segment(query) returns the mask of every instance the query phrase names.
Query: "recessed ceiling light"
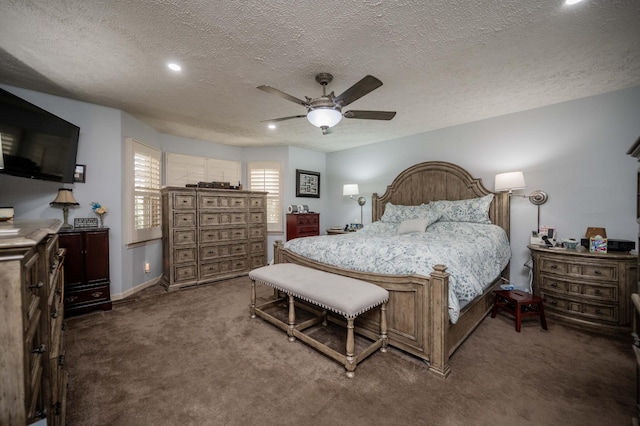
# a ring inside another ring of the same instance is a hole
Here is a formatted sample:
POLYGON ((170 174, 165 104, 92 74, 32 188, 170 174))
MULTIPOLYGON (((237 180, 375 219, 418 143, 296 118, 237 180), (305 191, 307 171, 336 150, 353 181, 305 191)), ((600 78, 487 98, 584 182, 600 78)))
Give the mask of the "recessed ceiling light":
POLYGON ((168 68, 174 71, 181 71, 181 66, 175 63, 170 63, 166 65, 168 66, 168 68))
POLYGON ((578 3, 582 1, 583 0, 565 0, 565 4, 568 5, 573 5, 578 3))
POLYGON ((275 124, 271 123, 272 124, 268 124, 268 128, 271 129, 276 129, 277 126, 275 124))

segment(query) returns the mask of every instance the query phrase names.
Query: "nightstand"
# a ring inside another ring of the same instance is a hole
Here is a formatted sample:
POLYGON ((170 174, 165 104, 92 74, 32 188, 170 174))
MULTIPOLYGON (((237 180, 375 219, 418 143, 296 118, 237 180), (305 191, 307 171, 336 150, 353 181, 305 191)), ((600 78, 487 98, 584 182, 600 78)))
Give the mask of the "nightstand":
POLYGON ((569 324, 592 330, 611 334, 630 332, 633 309, 630 295, 637 291, 637 256, 625 252, 591 253, 585 250, 548 248, 535 245, 529 245, 534 264, 534 294, 544 299, 547 316, 569 324))

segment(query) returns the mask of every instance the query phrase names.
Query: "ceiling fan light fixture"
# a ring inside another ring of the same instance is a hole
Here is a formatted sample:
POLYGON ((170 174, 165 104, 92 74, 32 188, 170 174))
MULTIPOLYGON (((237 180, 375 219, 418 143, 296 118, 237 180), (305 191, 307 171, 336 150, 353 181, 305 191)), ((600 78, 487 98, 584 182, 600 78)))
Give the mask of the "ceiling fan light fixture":
POLYGON ((320 108, 317 108, 309 111, 307 115, 308 121, 313 125, 320 128, 325 127, 331 128, 340 122, 342 118, 342 115, 340 111, 333 108, 324 107, 320 108))

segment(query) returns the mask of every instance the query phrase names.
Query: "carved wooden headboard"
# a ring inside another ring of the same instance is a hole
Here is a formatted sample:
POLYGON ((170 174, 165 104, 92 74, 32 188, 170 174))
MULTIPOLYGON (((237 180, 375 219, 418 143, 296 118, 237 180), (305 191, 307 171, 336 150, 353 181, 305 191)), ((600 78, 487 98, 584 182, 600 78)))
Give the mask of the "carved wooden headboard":
MULTIPOLYGON (((466 170, 452 163, 434 161, 417 164, 401 172, 387 188, 385 193, 379 197, 376 192, 372 196, 372 221, 378 221, 383 214, 386 204, 390 202, 396 205, 418 205, 432 201, 441 200, 460 200, 481 197, 492 192, 485 188, 480 179, 473 178, 466 170)), ((489 215, 492 222, 504 229, 508 236, 510 236, 509 210, 509 197, 507 193, 496 193, 490 208, 489 215)))

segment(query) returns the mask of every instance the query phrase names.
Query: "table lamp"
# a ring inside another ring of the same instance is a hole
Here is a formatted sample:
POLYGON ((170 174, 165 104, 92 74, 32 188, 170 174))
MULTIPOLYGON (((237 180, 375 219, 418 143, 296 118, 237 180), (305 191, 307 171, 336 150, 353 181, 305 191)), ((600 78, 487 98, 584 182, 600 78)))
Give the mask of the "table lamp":
POLYGON ((74 227, 68 223, 68 216, 69 206, 74 205, 76 206, 80 204, 73 198, 72 189, 64 188, 60 188, 56 198, 50 205, 58 206, 62 206, 64 221, 63 226, 62 224, 61 229, 67 229, 74 227))

